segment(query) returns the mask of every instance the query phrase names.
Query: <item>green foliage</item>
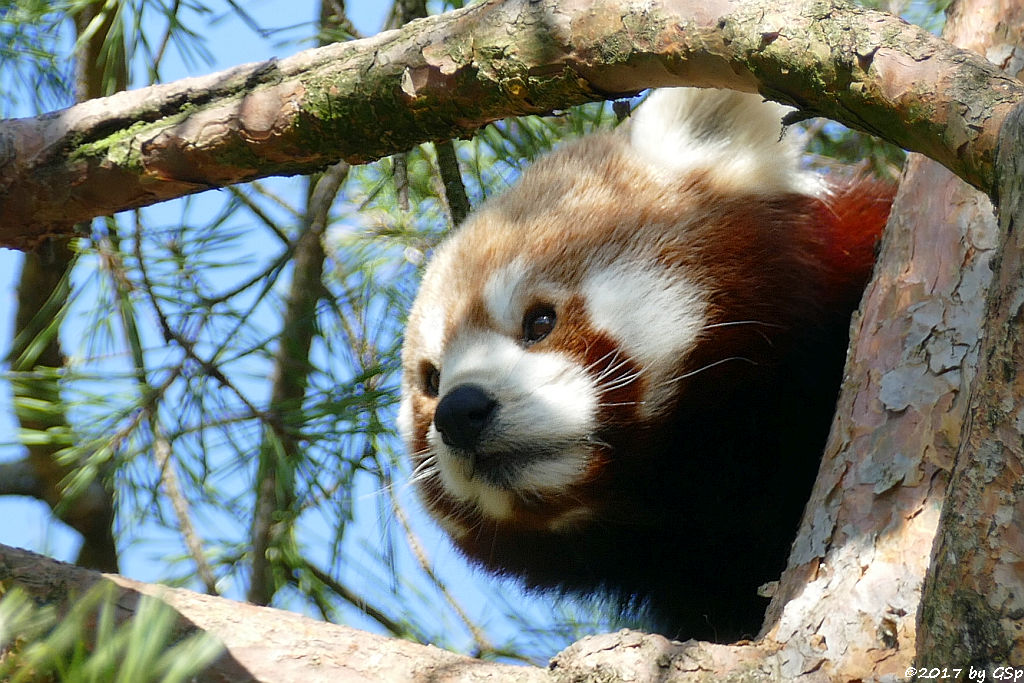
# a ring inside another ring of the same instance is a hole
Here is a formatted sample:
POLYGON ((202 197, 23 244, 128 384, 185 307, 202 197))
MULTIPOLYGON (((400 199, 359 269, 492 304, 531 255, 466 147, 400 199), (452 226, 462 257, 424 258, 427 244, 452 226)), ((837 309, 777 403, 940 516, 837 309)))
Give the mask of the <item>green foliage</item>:
POLYGON ((0 114, 5 115, 20 108, 44 110, 70 103, 72 75, 69 62, 61 60, 57 52, 55 37, 59 32, 59 25, 64 17, 59 4, 40 0, 0 0, 0 71, 9 75, 0 91, 0 114))
POLYGON ((90 589, 62 615, 50 605, 37 606, 31 598, 19 590, 9 591, 0 600, 0 679, 11 682, 58 680, 70 683, 146 683, 150 682, 175 683, 189 680, 215 659, 224 649, 211 635, 201 632, 186 635, 178 625, 175 611, 160 600, 143 595, 130 618, 124 619, 119 615, 118 590, 114 583, 102 582, 90 589))

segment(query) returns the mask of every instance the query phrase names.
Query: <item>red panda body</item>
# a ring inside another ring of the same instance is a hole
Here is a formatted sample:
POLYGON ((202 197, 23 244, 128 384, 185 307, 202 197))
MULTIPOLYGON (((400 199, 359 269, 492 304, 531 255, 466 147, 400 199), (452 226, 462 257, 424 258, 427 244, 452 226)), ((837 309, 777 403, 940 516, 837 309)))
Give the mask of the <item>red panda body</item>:
POLYGON ((757 635, 766 603, 756 589, 781 574, 827 436, 846 349, 849 318, 872 266, 874 244, 888 214, 892 190, 871 180, 828 185, 798 167, 798 151, 780 141, 779 109, 754 96, 682 89, 656 92, 627 127, 577 140, 536 163, 509 192, 483 205, 435 255, 410 316, 403 353, 404 376, 400 423, 413 458, 415 482, 426 506, 468 558, 494 572, 520 578, 527 587, 609 597, 650 616, 652 625, 669 636, 725 641, 757 635))

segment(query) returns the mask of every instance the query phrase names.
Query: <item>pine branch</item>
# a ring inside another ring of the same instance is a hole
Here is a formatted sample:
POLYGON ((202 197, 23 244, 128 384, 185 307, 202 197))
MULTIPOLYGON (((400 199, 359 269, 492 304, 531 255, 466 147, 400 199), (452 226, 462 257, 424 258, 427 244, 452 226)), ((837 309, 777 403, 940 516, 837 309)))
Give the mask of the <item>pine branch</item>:
POLYGON ((438 167, 444 190, 444 195, 450 212, 453 225, 459 225, 470 212, 470 203, 460 174, 458 160, 454 144, 451 140, 435 144, 438 167))
POLYGON ((325 255, 321 238, 329 220, 330 207, 348 173, 348 165, 342 162, 317 178, 309 199, 307 208, 308 224, 298 238, 293 255, 293 274, 274 362, 270 407, 267 414, 267 428, 260 451, 252 536, 252 578, 248 594, 249 601, 258 604, 268 604, 276 588, 267 551, 273 546, 283 543, 290 532, 295 493, 293 472, 301 457, 298 435, 302 429, 301 409, 310 370, 309 353, 317 329, 316 306, 324 291, 321 280, 325 255))

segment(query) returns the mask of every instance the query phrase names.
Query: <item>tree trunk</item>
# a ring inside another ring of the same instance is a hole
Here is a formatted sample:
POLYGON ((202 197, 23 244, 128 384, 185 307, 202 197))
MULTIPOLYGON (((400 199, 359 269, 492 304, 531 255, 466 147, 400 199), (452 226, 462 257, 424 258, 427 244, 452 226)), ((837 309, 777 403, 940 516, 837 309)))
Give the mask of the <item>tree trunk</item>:
MULTIPOLYGON (((993 671, 995 667, 1024 663, 1024 493, 1020 484, 1024 475, 1024 373, 1020 370, 1024 352, 1024 243, 1019 226, 1024 225, 1024 126, 1019 105, 1001 130, 997 167, 999 216, 998 232, 988 231, 997 246, 991 264, 993 278, 983 316, 977 376, 971 386, 970 407, 952 470, 919 616, 920 667, 943 667, 954 661, 993 671)), ((1021 33, 1024 7, 999 7, 994 17, 979 4, 978 12, 972 15, 965 6, 952 16, 966 28, 965 35, 994 35, 993 42, 977 46, 1002 59, 1020 76, 1024 66, 1012 57, 1024 43, 1021 33)))
MULTIPOLYGON (((914 664, 965 669, 970 665, 987 669, 1022 661, 1020 634, 1007 593, 1022 595, 1023 580, 1018 572, 994 572, 1001 553, 990 549, 988 565, 975 560, 971 549, 1013 548, 1012 539, 1000 538, 981 544, 990 523, 1011 532, 1021 523, 1018 515, 999 514, 956 482, 945 499, 951 467, 955 483, 960 461, 977 463, 978 446, 965 419, 978 413, 979 392, 1024 393, 978 367, 995 330, 982 302, 1000 295, 989 291, 999 238, 993 208, 988 199, 930 159, 911 154, 895 202, 874 277, 865 294, 854 335, 836 421, 814 491, 788 569, 769 614, 769 635, 798 650, 806 668, 819 667, 853 678, 902 677, 914 664), (964 535, 960 525, 963 514, 972 515, 976 533, 964 535)), ((943 36, 956 44, 988 54, 1012 54, 1021 36, 1007 34, 1006 26, 1021 26, 1014 9, 967 0, 952 7, 943 36)), ((986 479, 988 496, 1005 499, 1014 487, 986 479)), ((1019 426, 1005 420, 1000 424, 1017 434, 1016 448, 1020 448, 1019 426)))

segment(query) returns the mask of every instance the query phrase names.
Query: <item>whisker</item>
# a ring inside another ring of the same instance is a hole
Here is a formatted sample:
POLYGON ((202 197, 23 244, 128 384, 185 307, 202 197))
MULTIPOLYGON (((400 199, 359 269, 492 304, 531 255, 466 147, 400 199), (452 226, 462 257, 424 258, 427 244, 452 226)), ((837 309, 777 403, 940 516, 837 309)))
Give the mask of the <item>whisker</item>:
POLYGON ((417 484, 435 477, 437 473, 437 469, 434 465, 408 477, 406 481, 410 484, 417 484))
POLYGON ((606 393, 622 389, 627 387, 637 380, 639 377, 638 373, 628 377, 622 378, 614 382, 599 386, 598 389, 600 393, 606 393))
POLYGON ((683 374, 674 378, 665 381, 663 385, 674 383, 690 377, 730 361, 743 361, 755 366, 759 364, 754 361, 740 356, 732 356, 705 365, 699 368, 683 374))
POLYGON ((741 320, 737 321, 727 321, 705 325, 703 329, 713 329, 723 327, 727 327, 743 325, 756 325, 768 327, 780 328, 784 327, 783 325, 754 320, 741 320))
MULTIPOLYGON (((783 325, 754 320, 741 320, 739 321, 728 321, 706 325, 702 329, 707 330, 726 327, 730 327, 746 325, 752 325, 762 327, 769 327, 779 329, 785 328, 783 325)), ((773 346, 773 340, 760 330, 754 330, 769 346, 773 346)))
POLYGON ((360 496, 359 500, 368 500, 386 493, 405 492, 413 486, 421 482, 436 476, 438 471, 436 455, 432 454, 429 448, 413 453, 413 457, 422 457, 421 461, 414 467, 408 477, 393 478, 383 485, 360 496))
POLYGON ((614 349, 608 352, 599 358, 590 363, 584 370, 589 371, 596 367, 610 357, 614 360, 614 358, 618 356, 620 352, 618 349, 614 349))
POLYGON ((593 371, 600 365, 604 366, 597 374, 595 380, 600 383, 605 378, 612 374, 628 363, 627 359, 619 360, 620 351, 614 350, 591 363, 585 369, 588 373, 593 371))
MULTIPOLYGON (((602 373, 596 378, 598 383, 602 383, 606 378, 627 364, 627 361, 622 361, 617 365, 608 369, 602 373)), ((630 382, 644 372, 642 368, 641 368, 625 375, 624 377, 631 377, 630 382)))

